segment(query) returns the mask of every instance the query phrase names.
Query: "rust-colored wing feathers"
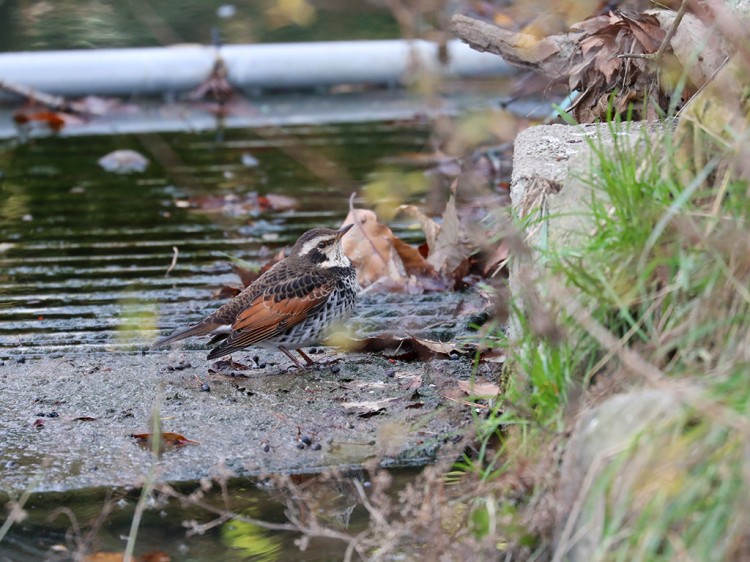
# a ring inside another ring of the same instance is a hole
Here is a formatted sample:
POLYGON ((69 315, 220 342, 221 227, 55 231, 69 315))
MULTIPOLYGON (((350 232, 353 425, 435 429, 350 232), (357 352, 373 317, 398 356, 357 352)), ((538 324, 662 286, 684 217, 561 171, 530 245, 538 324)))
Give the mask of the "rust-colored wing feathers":
POLYGON ((335 287, 335 282, 331 279, 315 286, 306 294, 292 297, 278 298, 275 294, 261 293, 243 310, 237 315, 232 327, 232 331, 224 342, 209 353, 208 359, 218 358, 261 341, 266 340, 283 333, 293 326, 303 321, 320 307, 324 305, 335 287))

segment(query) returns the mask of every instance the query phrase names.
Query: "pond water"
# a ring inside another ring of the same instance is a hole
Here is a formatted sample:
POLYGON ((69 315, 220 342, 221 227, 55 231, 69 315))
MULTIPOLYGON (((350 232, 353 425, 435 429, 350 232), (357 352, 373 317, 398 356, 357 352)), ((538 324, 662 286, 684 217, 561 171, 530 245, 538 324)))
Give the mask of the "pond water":
MULTIPOLYGON (((183 502, 158 493, 145 511, 139 529, 135 555, 151 561, 251 561, 260 562, 327 561, 342 560, 347 546, 343 541, 330 538, 313 538, 303 553, 295 543, 302 535, 292 531, 270 530, 243 520, 220 521, 220 515, 203 506, 272 524, 288 524, 286 513, 289 509, 307 525, 306 513, 316 509, 321 524, 334 531, 343 531, 353 536, 365 529, 368 522, 368 512, 359 500, 354 483, 359 482, 368 491, 371 483, 365 473, 355 473, 334 480, 312 476, 296 476, 284 487, 245 479, 229 480, 225 494, 218 486, 203 495, 197 503, 183 502), (189 532, 191 522, 206 527, 202 533, 189 532), (167 558, 157 558, 158 553, 166 554, 167 558)), ((25 506, 27 517, 24 522, 15 525, 0 543, 0 562, 24 562, 34 560, 60 561, 80 558, 88 553, 90 562, 114 562, 115 558, 95 559, 96 553, 123 553, 138 499, 138 492, 91 490, 73 493, 32 496, 25 506)), ((419 473, 415 470, 402 469, 391 471, 393 479, 388 493, 394 496, 419 473)), ((175 485, 175 493, 187 496, 200 489, 200 484, 175 485)))
POLYGON ((350 192, 361 190, 362 182, 397 156, 424 150, 428 127, 415 123, 366 123, 296 127, 270 130, 229 130, 218 138, 216 133, 37 139, 0 150, 0 357, 32 352, 79 353, 122 346, 115 336, 122 323, 142 313, 160 311, 164 317, 161 328, 171 328, 196 318, 202 310, 217 306, 210 296, 222 284, 239 282, 229 265, 227 254, 256 264, 265 262, 276 249, 292 243, 301 233, 314 226, 338 226, 347 213, 350 192), (113 149, 137 149, 152 161, 144 174, 116 175, 102 171, 96 160, 113 149), (309 155, 319 154, 334 163, 341 183, 333 185, 298 160, 301 149, 309 155), (294 197, 297 210, 266 211, 254 208, 253 193, 294 197), (179 253, 175 268, 165 276, 174 256, 174 247, 179 253))

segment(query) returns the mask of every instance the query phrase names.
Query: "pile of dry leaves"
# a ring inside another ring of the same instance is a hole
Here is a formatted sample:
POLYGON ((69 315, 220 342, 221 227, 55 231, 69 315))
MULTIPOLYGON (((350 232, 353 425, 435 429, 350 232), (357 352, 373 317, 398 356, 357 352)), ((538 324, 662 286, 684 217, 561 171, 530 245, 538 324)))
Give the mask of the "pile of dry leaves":
POLYGON ((572 25, 569 32, 541 37, 522 31, 504 29, 488 23, 461 15, 454 16, 452 23, 454 32, 475 49, 497 53, 512 64, 540 72, 554 81, 567 81, 571 90, 579 92, 570 110, 579 123, 603 120, 630 112, 633 119, 653 119, 665 114, 671 104, 676 106, 690 98, 719 70, 726 60, 726 52, 709 26, 694 14, 684 13, 684 6, 680 12, 669 10, 649 10, 641 13, 621 11, 598 15, 572 25), (675 88, 683 73, 687 79, 684 88, 675 88), (672 100, 673 95, 681 96, 679 100, 672 100))

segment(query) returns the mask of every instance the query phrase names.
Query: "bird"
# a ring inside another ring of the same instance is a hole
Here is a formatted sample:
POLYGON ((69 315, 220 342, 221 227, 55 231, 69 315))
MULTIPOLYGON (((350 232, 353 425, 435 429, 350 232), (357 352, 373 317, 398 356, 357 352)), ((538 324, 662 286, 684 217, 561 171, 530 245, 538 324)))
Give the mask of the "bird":
POLYGON ((253 345, 272 350, 279 349, 300 369, 305 368, 290 350, 296 350, 309 366, 315 363, 301 348, 316 344, 326 337, 331 327, 347 320, 353 313, 359 288, 354 267, 343 251, 341 240, 354 224, 348 224, 338 229, 315 228, 302 234, 291 249, 290 255, 275 264, 241 292, 204 319, 155 342, 151 348, 158 348, 189 337, 216 334, 209 343, 222 342, 208 353, 207 360, 219 358, 253 345))

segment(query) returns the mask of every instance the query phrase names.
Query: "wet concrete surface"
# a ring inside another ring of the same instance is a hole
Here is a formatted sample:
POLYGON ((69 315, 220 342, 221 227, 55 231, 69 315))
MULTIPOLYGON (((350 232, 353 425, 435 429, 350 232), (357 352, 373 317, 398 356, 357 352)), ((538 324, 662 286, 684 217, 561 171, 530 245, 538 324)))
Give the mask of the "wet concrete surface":
MULTIPOLYGON (((152 467, 152 452, 130 435, 151 432, 153 411, 157 411, 164 432, 175 432, 197 443, 165 449, 157 464, 158 481, 185 481, 205 477, 227 469, 238 475, 260 475, 272 472, 314 472, 333 467, 355 467, 375 457, 384 465, 403 466, 422 464, 435 458, 444 443, 460 439, 471 408, 445 397, 446 392, 455 391, 458 380, 472 377, 472 357, 440 358, 429 361, 396 361, 383 354, 342 352, 331 348, 312 356, 322 364, 317 369, 290 373, 288 359, 281 354, 253 348, 232 358, 249 369, 234 365, 218 369, 205 359, 205 350, 148 351, 144 351, 50 355, 9 356, 0 360, 0 490, 62 491, 95 486, 138 486, 152 467)), ((467 315, 453 313, 468 300, 478 307, 477 298, 454 294, 437 299, 434 295, 390 297, 379 305, 379 316, 366 304, 361 309, 369 318, 356 317, 353 324, 367 324, 367 335, 388 328, 395 331, 400 323, 388 312, 400 312, 400 318, 422 318, 421 329, 411 328, 418 336, 439 333, 458 339, 466 329, 467 315), (404 308, 404 301, 422 304, 409 311, 404 308)), ((495 377, 498 365, 479 365, 479 376, 495 377)))

